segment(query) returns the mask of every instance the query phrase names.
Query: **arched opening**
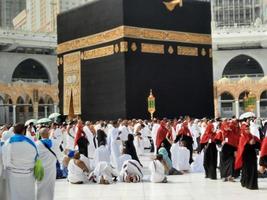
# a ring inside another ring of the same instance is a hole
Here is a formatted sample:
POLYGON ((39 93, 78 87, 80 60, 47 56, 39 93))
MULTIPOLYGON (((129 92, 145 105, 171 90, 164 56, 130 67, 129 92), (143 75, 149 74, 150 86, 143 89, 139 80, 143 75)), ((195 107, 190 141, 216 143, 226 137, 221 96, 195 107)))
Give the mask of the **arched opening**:
POLYGON ((11 123, 13 120, 13 103, 10 96, 9 95, 0 93, 0 125, 11 123))
POLYGON ((247 91, 243 91, 239 96, 239 113, 240 115, 244 113, 245 111, 246 113, 245 109, 244 98, 248 96, 249 94, 249 92, 247 91))
POLYGON ((42 118, 47 117, 45 114, 45 102, 42 97, 41 99, 40 97, 38 104, 38 118, 42 118))
POLYGON ((263 92, 260 97, 260 116, 266 118, 267 118, 267 90, 263 92))
POLYGON ((39 100, 38 104, 39 104, 38 110, 38 114, 39 118, 44 118, 44 117, 46 118, 51 114, 54 112, 54 103, 52 98, 48 95, 44 96, 46 97, 41 97, 39 100))
POLYGON ((232 78, 241 78, 245 76, 252 77, 262 77, 264 76, 264 72, 260 64, 253 58, 249 56, 245 55, 240 55, 233 58, 233 59, 228 62, 224 69, 223 73, 223 77, 232 78))
POLYGON ((10 96, 6 94, 0 94, 0 114, 1 112, 0 119, 0 123, 1 125, 6 124, 12 122, 13 118, 12 112, 13 113, 12 101, 10 96))
POLYGON ((31 98, 27 95, 26 94, 25 98, 21 97, 22 96, 18 97, 16 104, 16 121, 18 122, 22 122, 22 123, 28 120, 29 119, 33 118, 33 107, 31 98))
POLYGON ((54 103, 53 99, 49 96, 47 96, 47 110, 48 116, 53 113, 54 113, 54 103))
POLYGON ((17 122, 21 122, 25 121, 24 118, 25 118, 24 111, 25 102, 23 98, 21 96, 19 97, 18 98, 16 102, 16 120, 17 122))
POLYGON ((44 66, 38 62, 32 59, 29 59, 25 60, 18 65, 13 73, 12 77, 12 81, 14 82, 18 81, 31 82, 39 82, 50 83, 51 81, 48 73, 44 66))
POLYGON ((220 105, 220 109, 221 117, 226 118, 231 118, 234 114, 234 98, 230 93, 226 92, 225 92, 221 94, 219 101, 220 105))

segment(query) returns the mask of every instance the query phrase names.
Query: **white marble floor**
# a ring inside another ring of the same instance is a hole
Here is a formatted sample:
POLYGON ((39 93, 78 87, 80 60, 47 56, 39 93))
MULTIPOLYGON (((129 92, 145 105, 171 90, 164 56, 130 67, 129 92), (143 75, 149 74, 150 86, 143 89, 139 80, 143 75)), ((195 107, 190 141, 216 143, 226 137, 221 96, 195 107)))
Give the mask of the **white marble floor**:
MULTIPOLYGON (((239 182, 232 183, 226 182, 226 183, 219 180, 211 180, 205 179, 203 174, 188 174, 180 176, 172 176, 168 177, 169 183, 165 184, 157 184, 146 182, 138 183, 134 184, 118 183, 111 185, 85 184, 86 185, 72 185, 66 182, 66 180, 61 180, 57 181, 56 185, 55 200, 173 200, 171 199, 180 200, 178 199, 185 200, 236 200, 240 199, 245 200, 263 200, 267 198, 267 179, 259 179, 259 184, 260 190, 253 191, 242 188, 239 182)), ((142 162, 146 167, 150 158, 147 156, 142 158, 142 162)))

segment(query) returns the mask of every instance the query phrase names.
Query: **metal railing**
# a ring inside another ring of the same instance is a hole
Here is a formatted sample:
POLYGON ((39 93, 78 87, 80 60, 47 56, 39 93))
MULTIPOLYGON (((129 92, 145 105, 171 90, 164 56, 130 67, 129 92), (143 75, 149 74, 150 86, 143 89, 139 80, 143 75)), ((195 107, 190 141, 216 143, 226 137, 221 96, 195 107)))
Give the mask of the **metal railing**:
POLYGON ((264 77, 264 74, 232 74, 230 75, 223 75, 223 77, 233 79, 240 79, 247 76, 247 77, 254 78, 260 78, 264 77))
POLYGON ((31 79, 17 78, 12 78, 12 82, 19 82, 20 81, 28 83, 39 83, 37 82, 44 83, 49 83, 51 82, 47 79, 31 79))

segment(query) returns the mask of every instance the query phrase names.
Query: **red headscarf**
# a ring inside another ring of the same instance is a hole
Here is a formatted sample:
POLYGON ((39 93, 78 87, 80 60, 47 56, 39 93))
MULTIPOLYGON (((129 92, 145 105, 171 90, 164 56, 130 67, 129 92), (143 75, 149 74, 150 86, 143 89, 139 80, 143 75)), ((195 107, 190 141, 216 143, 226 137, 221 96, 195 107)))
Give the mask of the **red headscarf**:
POLYGON ((261 147, 260 158, 265 157, 263 156, 267 156, 267 138, 266 136, 262 143, 261 147))
POLYGON ((160 126, 157 132, 156 139, 156 147, 159 148, 160 148, 161 145, 163 141, 166 137, 168 133, 168 129, 166 127, 166 123, 163 121, 161 121, 160 126))
POLYGON ((185 123, 184 121, 178 133, 178 135, 181 135, 188 136, 192 137, 192 135, 188 127, 188 122, 185 121, 185 123))
POLYGON ((222 142, 224 139, 223 138, 222 131, 220 128, 216 133, 215 140, 218 140, 222 142))
POLYGON ((75 136, 74 145, 75 146, 76 146, 79 139, 83 136, 85 136, 85 134, 83 130, 83 125, 78 123, 77 126, 77 131, 75 136))
POLYGON ((221 126, 222 134, 222 138, 224 141, 227 137, 227 144, 231 145, 232 146, 237 148, 239 143, 239 133, 235 131, 237 131, 236 124, 228 122, 224 121, 226 122, 223 122, 221 126))
POLYGON ((215 137, 216 135, 214 131, 214 127, 213 123, 209 122, 207 125, 207 127, 204 134, 203 135, 200 142, 202 144, 208 143, 211 138, 212 143, 213 141, 214 143, 215 137))
POLYGON ((243 123, 241 126, 240 130, 241 136, 239 142, 237 154, 235 162, 235 169, 237 170, 241 168, 242 168, 243 164, 243 154, 246 144, 248 144, 251 139, 253 139, 253 137, 251 133, 249 132, 249 128, 247 123, 243 123))

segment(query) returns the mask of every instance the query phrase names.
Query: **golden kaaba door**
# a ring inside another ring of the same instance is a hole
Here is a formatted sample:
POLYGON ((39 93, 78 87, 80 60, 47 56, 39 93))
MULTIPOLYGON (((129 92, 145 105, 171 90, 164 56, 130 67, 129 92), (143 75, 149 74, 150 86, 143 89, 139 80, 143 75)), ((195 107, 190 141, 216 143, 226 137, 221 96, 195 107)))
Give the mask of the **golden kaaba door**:
POLYGON ((80 52, 75 52, 68 54, 64 55, 64 63, 63 68, 64 66, 63 72, 64 70, 64 104, 64 115, 80 115, 81 113, 81 65, 80 52), (72 112, 74 113, 69 113, 72 112))

